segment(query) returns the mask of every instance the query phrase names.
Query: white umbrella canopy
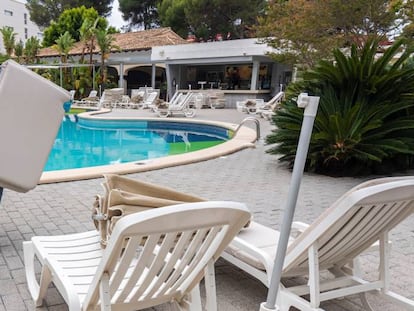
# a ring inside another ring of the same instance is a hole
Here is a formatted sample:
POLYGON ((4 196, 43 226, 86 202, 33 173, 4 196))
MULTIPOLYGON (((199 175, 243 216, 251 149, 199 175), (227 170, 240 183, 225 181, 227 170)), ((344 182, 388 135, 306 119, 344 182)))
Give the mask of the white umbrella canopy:
POLYGON ((64 115, 63 103, 69 100, 70 96, 68 92, 50 81, 9 59, 1 65, 0 82, 0 133, 2 133, 2 151, 0 155, 0 186, 19 192, 26 192, 35 187, 39 180, 64 115))
POLYGON ((310 96, 306 93, 301 93, 297 100, 298 107, 304 108, 304 116, 302 125, 292 174, 291 183, 289 189, 287 201, 282 221, 277 251, 273 268, 271 281, 267 297, 267 301, 260 305, 260 311, 270 311, 279 310, 276 304, 280 280, 281 280, 282 271, 292 224, 302 177, 309 147, 310 140, 320 98, 315 96, 310 96))

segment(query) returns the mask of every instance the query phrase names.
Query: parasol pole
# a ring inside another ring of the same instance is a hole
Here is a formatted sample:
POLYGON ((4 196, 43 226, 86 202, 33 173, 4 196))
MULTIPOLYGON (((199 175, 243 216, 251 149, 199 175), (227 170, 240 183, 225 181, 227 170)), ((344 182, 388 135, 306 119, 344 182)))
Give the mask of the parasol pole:
POLYGON ((283 220, 281 225, 280 236, 276 255, 269 289, 267 297, 267 301, 260 305, 260 311, 269 311, 280 310, 276 304, 279 286, 281 279, 282 271, 290 234, 292 224, 297 201, 298 194, 302 178, 307 155, 314 122, 316 115, 320 98, 315 96, 310 96, 306 93, 301 93, 297 100, 298 107, 304 108, 304 116, 302 125, 291 179, 291 183, 288 194, 287 203, 284 211, 283 220))

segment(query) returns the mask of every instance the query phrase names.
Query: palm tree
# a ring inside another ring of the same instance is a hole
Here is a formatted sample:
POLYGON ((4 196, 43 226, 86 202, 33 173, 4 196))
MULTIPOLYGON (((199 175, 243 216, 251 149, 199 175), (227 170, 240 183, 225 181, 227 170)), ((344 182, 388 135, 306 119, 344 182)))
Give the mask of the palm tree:
POLYGON ((115 38, 110 34, 108 34, 107 30, 98 30, 96 33, 96 38, 98 45, 100 49, 101 65, 101 69, 102 83, 105 83, 107 78, 107 72, 105 64, 105 60, 109 57, 110 52, 115 49, 119 49, 119 47, 118 46, 114 44, 115 38))
POLYGON ((58 51, 61 57, 61 61, 62 63, 66 63, 68 58, 69 51, 73 48, 75 41, 67 30, 66 32, 57 39, 56 39, 55 43, 57 43, 52 47, 57 51, 58 51))
POLYGON ((23 40, 19 40, 19 42, 15 44, 14 51, 15 51, 15 55, 17 58, 17 60, 20 64, 21 58, 23 55, 24 45, 22 41, 23 40))
MULTIPOLYGON (((314 68, 303 74, 303 81, 290 85, 288 98, 293 97, 304 90, 321 98, 309 149, 308 162, 308 169, 318 172, 340 175, 383 173, 387 170, 406 169, 413 165, 414 145, 414 69, 404 65, 412 52, 408 49, 396 57, 402 47, 403 42, 397 42, 385 51, 381 57, 377 57, 378 41, 374 40, 366 43, 361 51, 354 46, 349 56, 337 49, 334 53, 334 61, 322 61, 314 68)), ((268 152, 282 155, 281 160, 292 164, 295 156, 303 113, 290 98, 276 114, 273 119, 277 129, 267 137, 267 144, 274 144, 268 152)))
POLYGON ((7 26, 5 26, 1 28, 0 31, 2 33, 3 39, 3 44, 5 48, 6 52, 6 53, 9 57, 12 55, 15 45, 15 38, 16 34, 13 29, 14 28, 7 26))
MULTIPOLYGON (((56 39, 55 43, 56 43, 53 47, 54 49, 58 51, 61 57, 61 63, 66 64, 68 59, 68 55, 70 51, 74 45, 75 41, 72 37, 70 33, 67 30, 66 32, 57 39, 56 39)), ((63 79, 65 83, 65 84, 69 82, 67 72, 67 67, 63 68, 63 79)))
POLYGON ((39 50, 41 45, 40 46, 40 42, 37 38, 32 36, 26 41, 24 49, 24 54, 26 57, 26 61, 27 63, 31 63, 35 61, 39 50))
POLYGON ((89 52, 89 63, 92 64, 93 60, 93 53, 95 49, 96 38, 96 34, 98 30, 99 17, 93 21, 89 19, 85 19, 79 31, 80 31, 80 36, 81 40, 83 43, 83 47, 82 51, 81 62, 83 62, 84 52, 87 51, 89 52))

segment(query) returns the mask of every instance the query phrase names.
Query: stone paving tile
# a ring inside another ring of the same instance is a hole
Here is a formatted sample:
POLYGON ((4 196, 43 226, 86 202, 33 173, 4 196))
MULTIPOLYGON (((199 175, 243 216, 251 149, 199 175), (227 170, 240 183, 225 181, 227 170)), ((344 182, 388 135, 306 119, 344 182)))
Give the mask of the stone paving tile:
MULTIPOLYGON (((89 215, 95 194, 102 193, 101 178, 81 181, 42 185, 27 193, 16 193, 6 189, 0 209, 0 311, 21 311, 34 309, 25 281, 23 263, 22 242, 36 235, 66 234, 94 229, 89 215)), ((208 199, 241 201, 246 203, 252 212, 255 221, 277 229, 280 225, 280 220, 289 188, 291 173, 287 168, 277 162, 277 158, 264 152, 268 148, 261 139, 256 147, 204 162, 129 175, 130 177, 171 187, 177 190, 193 193, 208 199)), ((247 311, 259 309, 259 304, 266 299, 267 289, 258 281, 220 258, 216 266, 216 276, 219 311, 247 311)), ((294 220, 311 222, 343 193, 364 180, 360 178, 335 178, 304 173, 304 175, 294 220)), ((414 283, 412 279, 414 272, 414 214, 391 232, 392 247, 391 260, 391 289, 414 299, 414 283)), ((322 303, 322 307, 328 311, 358 311, 363 310, 359 295, 322 303)), ((230 110, 201 110, 200 118, 239 123, 246 115, 230 110)), ((68 309, 59 293, 51 285, 44 306, 35 310, 44 311, 61 311, 68 309)), ((366 253, 361 259, 364 275, 373 279, 375 269, 378 264, 378 256, 373 253, 366 253)), ((402 310, 377 295, 369 294, 368 298, 375 310, 388 311, 402 310)), ((261 128, 263 136, 270 132, 273 126, 268 122, 261 119, 261 128)), ((165 306, 159 306, 145 311, 168 310, 165 306)), ((40 271, 40 265, 35 263, 36 271, 40 271)), ((126 114, 131 112, 114 112, 120 114, 126 114)))

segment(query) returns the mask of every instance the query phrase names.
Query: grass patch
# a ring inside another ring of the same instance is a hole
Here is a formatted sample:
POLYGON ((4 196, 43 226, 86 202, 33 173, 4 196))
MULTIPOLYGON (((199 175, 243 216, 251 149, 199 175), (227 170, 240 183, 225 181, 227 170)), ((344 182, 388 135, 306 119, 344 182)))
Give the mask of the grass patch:
POLYGON ((188 145, 187 146, 184 142, 172 143, 169 144, 169 155, 181 154, 184 153, 188 152, 195 151, 207 148, 223 143, 225 141, 219 140, 215 141, 204 141, 192 142, 188 145))

